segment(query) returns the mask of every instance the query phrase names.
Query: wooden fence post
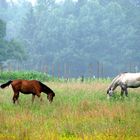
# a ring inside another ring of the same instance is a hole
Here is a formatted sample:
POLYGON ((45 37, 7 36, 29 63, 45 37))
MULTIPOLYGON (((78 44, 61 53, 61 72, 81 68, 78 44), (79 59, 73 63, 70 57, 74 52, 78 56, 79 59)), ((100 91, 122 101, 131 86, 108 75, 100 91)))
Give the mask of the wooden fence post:
POLYGON ((104 75, 104 67, 102 62, 101 64, 101 76, 103 79, 104 75))
POLYGON ((97 76, 98 80, 100 76, 100 63, 101 62, 97 61, 97 76))
POLYGON ((54 77, 54 64, 52 64, 52 77, 54 77))
POLYGON ((94 64, 90 63, 88 68, 89 70, 88 69, 89 73, 89 77, 92 78, 93 76, 93 65, 94 64))

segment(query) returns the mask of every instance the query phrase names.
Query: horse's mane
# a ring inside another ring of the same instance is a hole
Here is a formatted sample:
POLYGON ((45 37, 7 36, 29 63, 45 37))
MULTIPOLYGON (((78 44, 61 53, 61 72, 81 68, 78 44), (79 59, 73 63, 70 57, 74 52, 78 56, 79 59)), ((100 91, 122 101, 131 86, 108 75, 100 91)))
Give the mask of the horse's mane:
POLYGON ((119 74, 112 80, 112 81, 109 87, 107 88, 110 89, 111 89, 111 88, 117 81, 120 77, 129 72, 123 72, 119 74))
POLYGON ((108 89, 112 89, 111 88, 114 84, 114 82, 115 84, 118 79, 119 77, 120 79, 120 75, 121 77, 123 73, 120 73, 122 74, 117 75, 112 81, 109 87, 108 88, 108 89))
POLYGON ((48 94, 49 93, 54 93, 53 90, 52 90, 47 86, 41 82, 39 81, 38 81, 40 85, 41 86, 43 91, 48 94))

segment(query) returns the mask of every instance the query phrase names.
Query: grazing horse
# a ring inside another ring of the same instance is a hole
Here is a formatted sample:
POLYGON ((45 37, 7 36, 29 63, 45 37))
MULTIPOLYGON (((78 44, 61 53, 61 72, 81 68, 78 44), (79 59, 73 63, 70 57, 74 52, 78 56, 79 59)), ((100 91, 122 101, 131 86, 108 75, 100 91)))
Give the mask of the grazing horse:
POLYGON ((32 94, 32 104, 34 101, 35 95, 39 97, 41 97, 41 92, 43 92, 47 94, 47 97, 50 103, 53 101, 53 97, 55 96, 55 93, 48 87, 39 81, 35 80, 14 80, 10 81, 6 82, 8 83, 3 84, 0 86, 2 89, 10 85, 10 83, 14 92, 13 101, 14 104, 17 100, 18 102, 19 92, 20 92, 24 94, 32 94))
POLYGON ((140 87, 140 73, 125 73, 127 72, 120 74, 115 77, 112 81, 110 85, 107 90, 107 94, 108 98, 113 95, 113 91, 119 86, 121 87, 121 96, 123 96, 124 92, 126 96, 128 96, 128 92, 127 88, 136 88, 140 87))

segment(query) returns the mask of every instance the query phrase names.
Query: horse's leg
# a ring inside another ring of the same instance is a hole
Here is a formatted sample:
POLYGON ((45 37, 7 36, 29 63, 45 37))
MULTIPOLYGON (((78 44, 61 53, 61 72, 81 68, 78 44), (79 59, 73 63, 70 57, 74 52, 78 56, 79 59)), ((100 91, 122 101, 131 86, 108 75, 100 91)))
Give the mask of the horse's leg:
POLYGON ((123 97, 124 91, 124 90, 121 86, 121 97, 123 97))
POLYGON ((18 99, 19 97, 19 91, 17 90, 16 89, 12 84, 12 88, 14 93, 13 100, 14 105, 17 100, 18 105, 19 103, 18 99))
POLYGON ((19 103, 19 99, 18 101, 19 96, 19 92, 16 97, 17 103, 18 105, 19 103))
POLYGON ((43 99, 40 92, 40 100, 42 103, 43 99))
POLYGON ((123 83, 120 84, 121 90, 121 95, 123 98, 124 91, 126 96, 127 92, 127 85, 123 83))
POLYGON ((43 99, 42 96, 40 96, 40 100, 42 103, 43 99))
POLYGON ((34 93, 33 95, 32 93, 32 104, 33 104, 35 97, 34 93))
POLYGON ((13 96, 13 102, 15 105, 16 98, 17 97, 13 96))
POLYGON ((125 92, 125 96, 128 97, 128 91, 126 87, 125 92))
POLYGON ((13 101, 14 105, 16 101, 16 99, 18 103, 19 92, 14 92, 13 101))
POLYGON ((40 93, 35 94, 39 97, 37 98, 40 98, 40 101, 44 101, 43 100, 41 96, 41 93, 40 93))

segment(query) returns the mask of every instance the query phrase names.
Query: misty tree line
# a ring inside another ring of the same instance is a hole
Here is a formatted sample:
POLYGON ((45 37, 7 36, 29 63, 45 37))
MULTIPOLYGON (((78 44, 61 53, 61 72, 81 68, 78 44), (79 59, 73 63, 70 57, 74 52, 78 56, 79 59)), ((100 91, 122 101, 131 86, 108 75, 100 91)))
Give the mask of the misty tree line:
POLYGON ((25 64, 29 66, 30 69, 41 68, 42 66, 46 66, 50 67, 59 65, 60 68, 63 68, 65 64, 69 66, 71 70, 72 76, 76 76, 83 75, 87 72, 89 65, 92 66, 90 71, 97 71, 93 73, 98 77, 98 63, 103 64, 103 69, 105 72, 105 76, 110 76, 123 71, 138 71, 140 67, 140 23, 140 0, 80 0, 76 1, 70 0, 66 0, 62 3, 56 3, 55 0, 38 0, 35 6, 25 0, 21 0, 18 5, 11 2, 9 3, 4 0, 0 0, 0 62, 2 63, 7 60, 14 60, 13 64, 15 64, 15 60, 20 62, 21 65, 25 64))

